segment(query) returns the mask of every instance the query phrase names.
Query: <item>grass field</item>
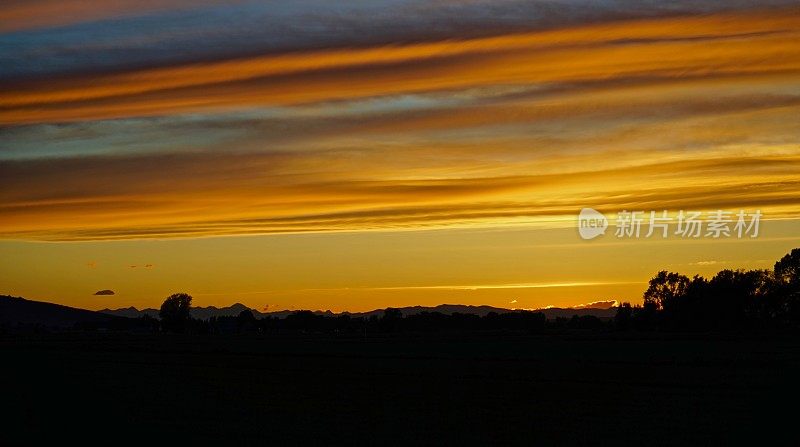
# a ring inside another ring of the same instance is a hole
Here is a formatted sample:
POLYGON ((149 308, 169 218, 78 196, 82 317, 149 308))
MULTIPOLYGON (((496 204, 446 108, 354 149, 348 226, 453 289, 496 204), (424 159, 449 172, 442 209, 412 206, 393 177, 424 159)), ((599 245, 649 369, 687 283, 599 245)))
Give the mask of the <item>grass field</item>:
POLYGON ((727 445, 748 442, 797 445, 796 409, 800 368, 800 337, 704 336, 646 334, 518 336, 512 335, 341 338, 325 337, 272 338, 255 336, 207 337, 76 333, 1 337, 4 410, 1 445, 41 444, 47 441, 162 445, 166 438, 181 437, 183 442, 276 445, 388 444, 469 445, 506 444, 533 445, 727 445))

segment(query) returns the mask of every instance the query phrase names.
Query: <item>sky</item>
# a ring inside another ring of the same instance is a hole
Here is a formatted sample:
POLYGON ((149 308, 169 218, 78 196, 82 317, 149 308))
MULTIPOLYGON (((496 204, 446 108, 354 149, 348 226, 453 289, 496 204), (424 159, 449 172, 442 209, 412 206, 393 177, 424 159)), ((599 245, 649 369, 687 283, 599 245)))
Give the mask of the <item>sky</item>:
POLYGON ((85 308, 156 307, 172 292, 189 292, 201 306, 240 302, 259 310, 320 309, 359 311, 395 306, 453 303, 535 308, 617 301, 640 301, 648 279, 661 269, 708 276, 724 268, 769 268, 800 240, 800 1, 630 1, 366 0, 335 2, 319 0, 229 1, 143 0, 10 0, 0 11, 0 292, 85 308), (671 225, 668 238, 618 237, 615 217, 624 210, 666 211, 673 219, 680 210, 761 212, 758 237, 679 237, 671 225), (588 241, 579 237, 577 217, 582 208, 598 209, 613 222, 604 235, 588 241))

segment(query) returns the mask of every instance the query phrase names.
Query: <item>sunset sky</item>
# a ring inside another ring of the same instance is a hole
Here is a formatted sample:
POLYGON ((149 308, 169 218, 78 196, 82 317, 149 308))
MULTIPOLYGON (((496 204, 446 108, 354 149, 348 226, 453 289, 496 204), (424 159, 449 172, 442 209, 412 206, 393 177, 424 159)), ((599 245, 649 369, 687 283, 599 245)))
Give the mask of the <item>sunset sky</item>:
POLYGON ((384 307, 452 303, 521 308, 562 307, 611 300, 640 301, 648 279, 661 268, 706 276, 725 268, 768 268, 800 240, 800 1, 680 1, 316 0, 231 1, 191 0, 10 0, 0 8, 0 293, 88 308, 157 307, 170 292, 189 292, 198 306, 243 303, 258 310, 321 309, 360 311, 384 307), (610 218, 623 210, 762 211, 758 238, 616 238, 613 227, 598 239, 582 240, 575 219, 584 206, 600 210, 610 218), (104 288, 115 295, 93 295, 104 288))

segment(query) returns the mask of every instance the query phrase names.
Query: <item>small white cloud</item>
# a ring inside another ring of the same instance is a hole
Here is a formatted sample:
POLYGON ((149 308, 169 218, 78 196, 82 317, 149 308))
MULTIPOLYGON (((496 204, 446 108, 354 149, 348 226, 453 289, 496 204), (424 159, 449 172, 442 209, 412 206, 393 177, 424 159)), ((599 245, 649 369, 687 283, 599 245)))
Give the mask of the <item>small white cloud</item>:
POLYGON ((705 266, 710 265, 723 264, 727 262, 728 261, 716 260, 703 260, 705 261, 700 261, 689 263, 689 265, 705 266))
POLYGON ((572 306, 569 308, 576 309, 607 309, 618 306, 619 303, 615 300, 607 300, 603 301, 597 301, 589 303, 572 306))
POLYGON ((510 304, 514 304, 518 302, 515 298, 514 300, 510 301, 510 304))

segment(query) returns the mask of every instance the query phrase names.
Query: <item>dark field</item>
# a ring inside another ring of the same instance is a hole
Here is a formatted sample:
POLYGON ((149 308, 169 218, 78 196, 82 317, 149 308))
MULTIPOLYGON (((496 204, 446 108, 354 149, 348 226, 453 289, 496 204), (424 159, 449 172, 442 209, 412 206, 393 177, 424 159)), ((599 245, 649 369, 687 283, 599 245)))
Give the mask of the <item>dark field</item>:
POLYGON ((589 335, 436 337, 306 338, 272 338, 253 336, 209 337, 115 334, 2 335, 3 412, 0 445, 39 444, 55 438, 65 445, 90 443, 162 445, 166 438, 182 437, 182 443, 267 444, 390 444, 483 445, 490 444, 565 445, 724 445, 749 443, 799 445, 797 412, 800 365, 800 337, 772 336, 589 335))

